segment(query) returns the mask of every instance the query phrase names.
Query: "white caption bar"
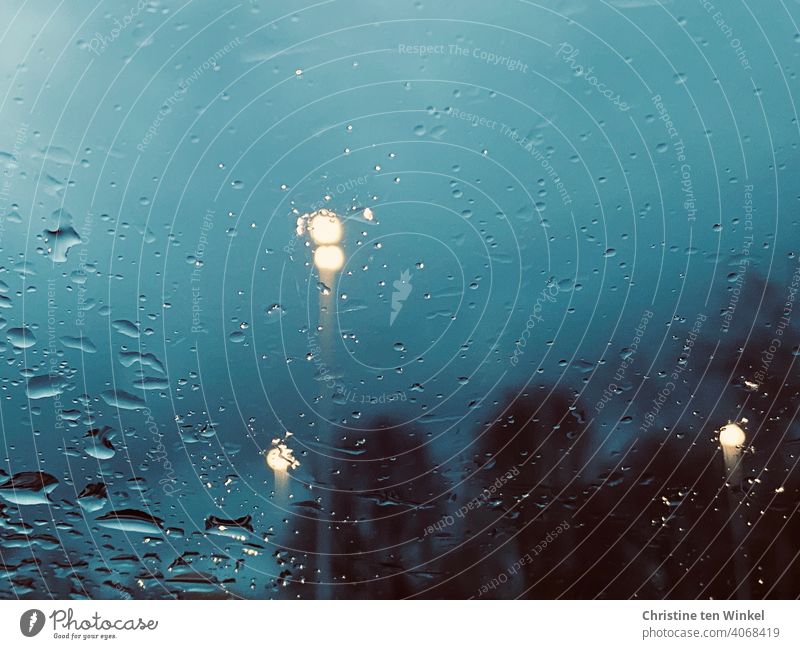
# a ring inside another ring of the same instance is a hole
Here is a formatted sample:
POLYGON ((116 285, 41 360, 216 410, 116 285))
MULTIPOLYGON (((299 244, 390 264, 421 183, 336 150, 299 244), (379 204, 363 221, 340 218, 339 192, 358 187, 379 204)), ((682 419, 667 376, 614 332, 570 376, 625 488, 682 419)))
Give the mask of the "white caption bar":
POLYGON ((305 647, 344 646, 354 649, 460 646, 466 649, 484 646, 536 647, 583 643, 593 647, 692 646, 800 647, 798 624, 800 604, 794 601, 743 602, 647 601, 630 602, 588 601, 489 601, 485 602, 379 601, 292 602, 288 601, 57 601, 26 600, 0 602, 0 621, 4 640, 13 647, 90 645, 96 643, 117 647, 165 646, 169 642, 197 642, 207 646, 230 646, 239 641, 305 647))

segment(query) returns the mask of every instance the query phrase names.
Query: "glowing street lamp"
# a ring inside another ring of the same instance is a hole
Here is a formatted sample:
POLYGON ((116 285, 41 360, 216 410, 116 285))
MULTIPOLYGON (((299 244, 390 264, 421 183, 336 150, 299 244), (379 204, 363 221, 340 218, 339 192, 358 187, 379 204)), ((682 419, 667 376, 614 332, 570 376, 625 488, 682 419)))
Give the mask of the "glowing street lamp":
POLYGON ((294 458, 292 450, 284 443, 279 440, 273 440, 273 446, 265 455, 266 463, 269 468, 274 472, 276 493, 279 498, 283 498, 285 494, 288 481, 288 473, 289 469, 295 469, 300 466, 300 462, 294 458))
POLYGON ((291 449, 282 444, 271 449, 266 455, 267 466, 277 473, 285 473, 291 468, 298 468, 299 462, 293 457, 291 449))
POLYGON ((320 245, 314 252, 314 264, 322 273, 334 273, 339 271, 344 266, 345 260, 344 253, 340 246, 332 245, 320 245))
POLYGON ((342 241, 344 229, 342 220, 334 211, 322 208, 309 214, 304 215, 297 220, 297 234, 307 233, 313 244, 317 244, 313 254, 314 264, 320 272, 320 279, 325 283, 333 280, 337 272, 343 268, 345 261, 345 255, 343 250, 338 244, 342 241))
MULTIPOLYGON (((321 291, 319 297, 319 308, 320 354, 326 366, 331 367, 335 365, 333 357, 333 315, 331 307, 333 303, 334 285, 337 273, 345 266, 345 253, 340 245, 344 232, 342 219, 331 210, 322 208, 298 220, 298 233, 307 232, 312 242, 316 246, 313 252, 313 262, 319 273, 320 282, 330 287, 330 291, 321 291)), ((330 550, 332 542, 329 529, 325 529, 324 523, 320 522, 319 550, 320 554, 318 568, 323 575, 330 575, 330 550)), ((325 475, 330 473, 330 460, 321 456, 319 470, 325 475)), ((320 434, 325 435, 327 427, 324 423, 328 418, 320 412, 321 419, 320 434)), ((280 469, 283 463, 278 453, 272 456, 272 462, 280 469)), ((319 598, 325 598, 327 594, 325 587, 320 585, 318 594, 319 598)), ((267 462, 270 463, 270 456, 275 449, 267 454, 267 462)), ((276 469, 276 482, 281 473, 276 469)))
MULTIPOLYGON (((740 478, 740 460, 746 441, 746 434, 742 427, 737 423, 729 423, 721 427, 719 434, 719 443, 722 449, 726 470, 730 477, 731 484, 737 484, 740 478)), ((743 419, 741 423, 747 423, 747 419, 743 419)))
MULTIPOLYGON (((719 430, 719 442, 722 449, 727 475, 727 483, 733 488, 727 491, 728 521, 732 544, 735 549, 734 554, 734 568, 737 596, 741 599, 750 599, 750 589, 747 581, 749 573, 744 545, 747 535, 741 518, 738 514, 738 506, 734 494, 739 490, 742 478, 741 455, 745 447, 746 435, 742 427, 737 423, 728 423, 719 430)), ((742 423, 747 423, 747 419, 741 419, 742 423)))
POLYGON ((343 234, 343 228, 341 220, 334 212, 323 208, 313 213, 310 217, 308 224, 309 233, 313 241, 319 245, 326 245, 337 244, 341 241, 343 234))
POLYGON ((722 427, 719 434, 720 445, 725 449, 736 449, 741 448, 744 444, 746 437, 744 430, 737 423, 731 423, 722 427))

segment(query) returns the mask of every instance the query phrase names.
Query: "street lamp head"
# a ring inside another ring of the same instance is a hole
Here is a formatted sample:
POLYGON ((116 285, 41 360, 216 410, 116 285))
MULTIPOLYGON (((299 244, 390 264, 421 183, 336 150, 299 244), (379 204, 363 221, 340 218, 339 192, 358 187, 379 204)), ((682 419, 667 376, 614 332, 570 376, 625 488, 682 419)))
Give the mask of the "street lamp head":
POLYGON ((344 252, 339 246, 333 245, 320 245, 314 252, 314 263, 320 271, 338 272, 344 266, 345 260, 344 252))
POLYGON ((319 245, 328 245, 337 244, 341 241, 343 234, 343 228, 341 220, 334 212, 323 208, 313 213, 310 217, 308 225, 308 230, 313 242, 319 245))
POLYGON ((744 445, 746 437, 745 433, 739 425, 735 423, 731 423, 722 427, 719 434, 719 440, 721 447, 731 449, 738 448, 744 445))
POLYGON ((277 473, 284 473, 291 469, 297 468, 300 464, 294 457, 292 451, 285 444, 281 443, 266 452, 266 462, 270 469, 277 473))

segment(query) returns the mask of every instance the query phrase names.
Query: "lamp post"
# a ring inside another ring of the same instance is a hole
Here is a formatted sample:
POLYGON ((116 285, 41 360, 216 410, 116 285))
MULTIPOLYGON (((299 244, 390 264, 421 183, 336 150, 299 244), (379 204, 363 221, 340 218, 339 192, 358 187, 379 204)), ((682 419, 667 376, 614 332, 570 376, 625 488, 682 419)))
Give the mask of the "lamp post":
POLYGON ((332 367, 333 297, 335 293, 336 273, 343 268, 345 261, 344 251, 339 245, 343 236, 343 224, 339 216, 332 211, 323 208, 307 216, 306 225, 308 233, 313 243, 317 246, 313 252, 313 260, 319 274, 319 280, 328 290, 320 291, 319 314, 319 325, 321 329, 320 344, 322 360, 327 367, 332 367))
POLYGON ((286 494, 288 482, 288 473, 289 469, 295 469, 300 466, 299 461, 294 458, 292 450, 284 443, 279 440, 273 440, 273 446, 265 455, 266 465, 273 471, 275 479, 275 492, 278 499, 283 500, 286 494))
MULTIPOLYGON (((343 220, 333 211, 322 208, 302 218, 297 225, 300 232, 303 224, 312 242, 316 247, 313 251, 313 262, 319 274, 319 280, 327 289, 319 292, 319 309, 320 353, 322 362, 327 369, 334 368, 334 353, 333 336, 335 320, 335 289, 336 275, 345 265, 345 255, 340 243, 344 234, 343 220)), ((326 598, 329 592, 328 584, 332 578, 331 560, 332 538, 331 522, 319 522, 321 528, 318 536, 319 572, 317 591, 317 597, 326 598)), ((329 445, 328 427, 324 422, 329 418, 327 410, 331 400, 323 399, 319 421, 319 434, 324 448, 329 445)), ((332 474, 332 467, 329 459, 321 454, 319 462, 319 483, 326 483, 332 474)), ((332 512, 334 508, 328 507, 325 511, 332 512)))
MULTIPOLYGON (((728 423, 719 430, 719 442, 722 449, 726 472, 726 480, 731 488, 726 490, 729 525, 732 547, 734 578, 736 582, 736 594, 739 599, 750 599, 750 590, 747 581, 748 572, 747 567, 746 550, 744 546, 745 528, 741 519, 737 512, 738 504, 737 499, 742 492, 741 488, 742 472, 741 462, 746 440, 746 433, 738 423, 728 423)), ((742 424, 748 421, 743 419, 742 424)))
POLYGON ((736 423, 729 423, 722 427, 719 432, 719 442, 722 449, 725 465, 731 484, 738 484, 741 471, 740 463, 742 452, 746 439, 746 435, 743 429, 736 423))

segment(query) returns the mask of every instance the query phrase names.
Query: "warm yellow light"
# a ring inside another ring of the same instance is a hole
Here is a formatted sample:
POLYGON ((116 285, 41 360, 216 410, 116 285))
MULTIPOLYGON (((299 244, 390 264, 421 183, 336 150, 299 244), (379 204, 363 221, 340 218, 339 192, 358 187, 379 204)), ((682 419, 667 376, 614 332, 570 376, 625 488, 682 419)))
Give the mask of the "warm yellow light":
POLYGON ((320 245, 325 245, 336 244, 341 241, 343 234, 342 222, 334 212, 326 209, 322 209, 311 215, 308 228, 310 235, 314 242, 320 245))
POLYGON ((284 444, 280 444, 272 448, 266 455, 266 461, 268 466, 277 473, 284 473, 291 468, 293 469, 299 467, 300 463, 294 458, 292 451, 284 444))
POLYGON ((286 472, 291 464, 283 457, 279 448, 272 448, 267 454, 266 458, 268 466, 273 470, 277 472, 286 472))
POLYGON ((343 267, 345 260, 344 252, 339 246, 331 245, 321 245, 314 252, 314 263, 319 270, 336 272, 343 267))
POLYGON ((746 438, 745 433, 737 424, 731 423, 722 427, 719 434, 719 442, 723 448, 735 448, 743 446, 746 438))

